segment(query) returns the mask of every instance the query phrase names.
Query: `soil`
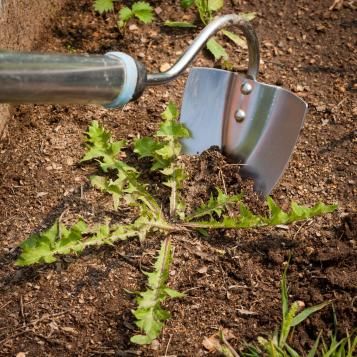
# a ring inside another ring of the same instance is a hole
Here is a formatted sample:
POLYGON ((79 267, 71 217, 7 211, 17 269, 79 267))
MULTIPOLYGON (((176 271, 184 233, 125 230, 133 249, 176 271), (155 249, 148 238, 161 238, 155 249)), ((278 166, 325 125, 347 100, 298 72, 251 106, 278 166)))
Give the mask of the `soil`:
MULTIPOLYGON (((101 219, 110 214, 110 200, 94 192, 88 184, 94 166, 77 164, 84 153, 83 134, 92 120, 98 120, 120 140, 151 134, 157 129, 161 112, 170 98, 180 104, 185 76, 167 85, 147 90, 141 98, 123 108, 110 111, 97 106, 22 105, 18 107, 0 144, 1 179, 0 196, 0 356, 13 356, 21 352, 28 356, 85 356, 104 355, 131 356, 200 356, 208 353, 201 342, 221 328, 227 328, 233 336, 229 341, 237 350, 250 341, 273 332, 279 324, 281 314, 279 284, 284 267, 290 256, 288 276, 290 301, 300 300, 307 306, 331 300, 335 309, 328 307, 308 318, 295 332, 291 344, 303 354, 322 330, 326 336, 335 330, 334 312, 338 322, 338 334, 356 327, 357 260, 356 255, 356 166, 357 162, 356 133, 356 49, 355 45, 356 21, 353 1, 344 1, 339 9, 329 10, 332 0, 252 1, 226 1, 223 13, 256 11, 258 15, 253 21, 261 43, 262 62, 259 80, 289 88, 309 103, 309 112, 298 143, 285 174, 273 192, 273 197, 286 209, 291 200, 310 205, 317 202, 338 203, 339 209, 335 213, 289 226, 271 229, 210 232, 209 237, 183 232, 171 235, 175 252, 168 285, 188 295, 182 299, 169 301, 166 306, 172 314, 159 339, 147 347, 137 347, 128 341, 136 330, 131 310, 134 306, 133 297, 124 290, 142 290, 146 282, 140 268, 150 266, 163 238, 156 234, 141 244, 136 240, 98 249, 89 250, 79 257, 66 257, 51 265, 16 269, 14 262, 19 253, 18 245, 32 233, 48 227, 58 216, 69 222, 80 215, 86 219, 101 219)), ((98 15, 93 12, 91 1, 80 0, 69 3, 37 44, 36 50, 54 52, 103 53, 109 50, 121 50, 141 59, 152 72, 165 63, 173 63, 196 35, 197 31, 163 29, 161 19, 196 19, 193 10, 183 11, 177 2, 151 1, 161 11, 152 25, 138 24, 127 29, 124 36, 117 29, 114 15, 98 15)), ((198 205, 207 198, 215 185, 237 194, 243 187, 254 210, 262 210, 262 203, 250 189, 251 183, 240 179, 238 170, 216 152, 211 151, 198 158, 184 158, 190 175, 185 192, 189 205, 198 205)), ((226 44, 234 62, 234 70, 244 70, 246 63, 245 50, 226 44)), ((203 51, 194 63, 200 66, 215 66, 208 54, 203 51)), ((129 219, 125 211, 112 215, 112 220, 123 222, 129 219)))

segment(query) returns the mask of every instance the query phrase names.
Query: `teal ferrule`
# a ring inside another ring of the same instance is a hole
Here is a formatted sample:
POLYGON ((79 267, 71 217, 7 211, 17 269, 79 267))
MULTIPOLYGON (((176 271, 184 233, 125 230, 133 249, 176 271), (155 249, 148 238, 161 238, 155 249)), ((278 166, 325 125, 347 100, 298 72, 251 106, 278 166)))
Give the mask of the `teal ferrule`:
POLYGON ((134 59, 130 56, 124 53, 120 52, 107 52, 106 56, 114 57, 121 60, 125 67, 124 74, 125 72, 125 77, 122 89, 117 98, 115 98, 111 103, 103 105, 105 108, 112 109, 124 106, 126 104, 133 98, 137 84, 138 76, 138 72, 136 64, 134 59))

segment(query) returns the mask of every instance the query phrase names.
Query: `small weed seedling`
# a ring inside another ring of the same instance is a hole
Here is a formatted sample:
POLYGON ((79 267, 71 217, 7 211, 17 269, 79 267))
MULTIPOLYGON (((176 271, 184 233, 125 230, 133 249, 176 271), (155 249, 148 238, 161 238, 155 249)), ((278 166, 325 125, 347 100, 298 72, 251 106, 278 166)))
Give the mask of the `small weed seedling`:
MULTIPOLYGON (((286 277, 288 265, 283 274, 281 282, 282 323, 279 331, 277 331, 268 339, 261 337, 258 338, 258 345, 249 345, 241 355, 243 357, 257 357, 261 356, 276 357, 300 357, 301 355, 290 346, 288 342, 293 333, 293 329, 305 320, 312 314, 326 307, 331 302, 326 302, 304 309, 299 312, 301 303, 295 301, 289 308, 288 299, 288 290, 286 277)), ((357 336, 355 330, 351 335, 347 333, 346 336, 338 340, 337 335, 332 335, 328 346, 321 337, 322 333, 319 334, 310 351, 303 354, 304 356, 311 357, 319 356, 324 357, 353 357, 357 347, 357 336)))
MULTIPOLYGON (((180 0, 181 7, 185 9, 194 5, 198 12, 201 22, 206 25, 213 20, 213 14, 224 7, 224 0, 180 0)), ((206 47, 214 57, 215 61, 219 61, 222 60, 223 67, 228 68, 232 66, 229 62, 229 58, 228 54, 222 45, 218 41, 216 37, 213 37, 207 41, 206 47)), ((223 30, 219 33, 241 47, 247 48, 246 41, 240 36, 228 30, 223 30)), ((171 21, 167 21, 163 24, 170 27, 180 27, 182 28, 195 27, 195 25, 189 22, 171 21)), ((253 20, 257 14, 253 12, 248 13, 241 13, 240 15, 244 20, 249 21, 253 20)))
MULTIPOLYGON (((131 8, 126 6, 121 8, 118 14, 118 21, 117 23, 119 28, 124 28, 130 19, 135 17, 145 24, 151 23, 154 17, 153 10, 152 6, 148 3, 143 1, 133 3, 131 8)), ((100 13, 110 12, 114 10, 114 2, 119 0, 94 0, 94 9, 100 13)))
MULTIPOLYGON (((272 337, 268 339, 261 337, 258 338, 259 347, 250 345, 248 354, 243 354, 243 356, 259 356, 263 355, 281 357, 296 357, 301 356, 289 345, 288 340, 291 335, 292 329, 304 321, 312 314, 322 309, 331 302, 326 302, 304 309, 299 312, 302 304, 297 301, 293 302, 289 307, 288 296, 287 278, 286 278, 288 266, 284 270, 281 282, 281 285, 282 323, 279 331, 276 331, 272 337)), ((315 343, 312 349, 308 352, 307 357, 314 357, 317 349, 317 344, 315 343)))
MULTIPOLYGON (((357 332, 355 329, 352 334, 346 333, 346 337, 341 338, 340 340, 334 335, 331 336, 329 346, 322 338, 321 347, 321 357, 352 357, 356 355, 357 349, 357 332)), ((319 337, 315 343, 315 345, 318 344, 321 333, 319 337)), ((311 357, 315 357, 312 354, 311 357)))
MULTIPOLYGON (((205 203, 188 213, 181 195, 185 180, 184 167, 178 160, 181 150, 180 139, 190 136, 188 129, 178 122, 179 113, 174 103, 170 103, 162 114, 163 121, 154 136, 139 138, 133 144, 133 151, 140 157, 150 161, 152 171, 159 171, 162 176, 162 184, 168 188, 169 206, 167 210, 152 188, 149 193, 148 185, 142 182, 140 172, 134 167, 120 159, 122 151, 127 145, 125 141, 114 141, 110 133, 94 121, 87 131, 87 150, 81 162, 96 160, 102 172, 102 175, 95 175, 90 178, 93 187, 112 196, 114 210, 131 207, 135 216, 130 224, 111 223, 109 219, 101 224, 90 226, 81 220, 68 229, 58 220, 47 231, 32 235, 21 244, 22 253, 16 262, 17 266, 26 266, 39 263, 52 263, 61 255, 81 253, 86 247, 93 246, 109 245, 135 237, 142 241, 152 233, 161 234, 163 238, 173 232, 194 231, 206 234, 209 229, 233 229, 248 228, 286 224, 334 211, 336 206, 319 203, 311 208, 300 206, 292 201, 290 212, 283 211, 269 196, 267 200, 268 212, 266 216, 254 214, 242 201, 242 195, 227 195, 218 188, 216 193, 205 203), (238 205, 241 213, 233 218, 227 214, 228 205, 238 205)), ((149 276, 148 291, 140 294, 137 299, 138 309, 134 311, 138 327, 144 331, 145 335, 135 336, 132 341, 138 343, 148 343, 159 334, 163 321, 168 318, 168 314, 159 309, 161 302, 167 297, 177 297, 181 294, 172 291, 165 286, 171 258, 171 244, 168 240, 162 247, 153 273, 145 273, 149 276), (149 304, 148 296, 152 297, 149 304)), ((295 304, 287 311, 287 300, 284 300, 284 318, 283 329, 279 338, 279 346, 285 346, 290 327, 296 325, 302 318, 306 318, 313 311, 309 308, 295 317, 298 308, 295 304)))
MULTIPOLYGON (((216 351, 226 357, 259 357, 263 356, 274 357, 298 357, 302 356, 289 345, 289 339, 292 337, 293 329, 305 320, 311 315, 327 306, 331 302, 326 302, 301 310, 301 303, 297 301, 289 306, 288 300, 287 273, 288 265, 284 270, 281 282, 281 292, 282 320, 280 328, 269 338, 258 337, 258 345, 247 345, 240 354, 231 346, 225 337, 225 331, 221 330, 209 338, 205 338, 205 345, 212 351, 216 351)), ((311 357, 317 356, 319 351, 320 357, 352 357, 357 345, 357 336, 353 337, 354 334, 345 336, 339 342, 334 335, 331 339, 330 346, 327 346, 321 338, 321 332, 309 352, 303 354, 304 356, 311 357)))

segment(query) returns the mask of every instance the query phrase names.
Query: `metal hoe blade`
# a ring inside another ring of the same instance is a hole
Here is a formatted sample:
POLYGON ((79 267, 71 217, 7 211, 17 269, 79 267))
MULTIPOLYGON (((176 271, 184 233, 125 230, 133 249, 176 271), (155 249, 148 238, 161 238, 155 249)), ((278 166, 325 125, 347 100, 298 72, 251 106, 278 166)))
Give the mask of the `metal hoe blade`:
POLYGON ((261 83, 232 72, 222 70, 205 68, 192 68, 186 84, 181 112, 181 120, 191 131, 192 137, 183 141, 184 152, 191 154, 198 154, 212 146, 219 146, 227 156, 242 164, 241 174, 254 178, 256 191, 264 195, 269 194, 285 170, 302 127, 307 108, 307 104, 297 96, 285 89, 275 86, 261 83))

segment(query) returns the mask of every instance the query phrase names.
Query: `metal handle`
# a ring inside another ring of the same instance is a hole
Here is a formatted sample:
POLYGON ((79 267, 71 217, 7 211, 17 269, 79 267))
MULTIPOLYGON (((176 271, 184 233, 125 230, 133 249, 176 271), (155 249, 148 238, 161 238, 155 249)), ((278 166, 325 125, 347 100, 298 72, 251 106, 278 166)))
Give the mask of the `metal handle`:
POLYGON ((235 25, 239 27, 243 33, 248 43, 249 61, 247 76, 249 78, 255 80, 258 74, 259 70, 260 55, 259 50, 259 42, 253 27, 250 23, 243 19, 239 15, 233 14, 218 17, 205 27, 191 45, 170 69, 162 73, 148 74, 146 84, 150 86, 163 84, 172 80, 181 74, 189 65, 211 36, 215 34, 223 28, 231 25, 235 25))

